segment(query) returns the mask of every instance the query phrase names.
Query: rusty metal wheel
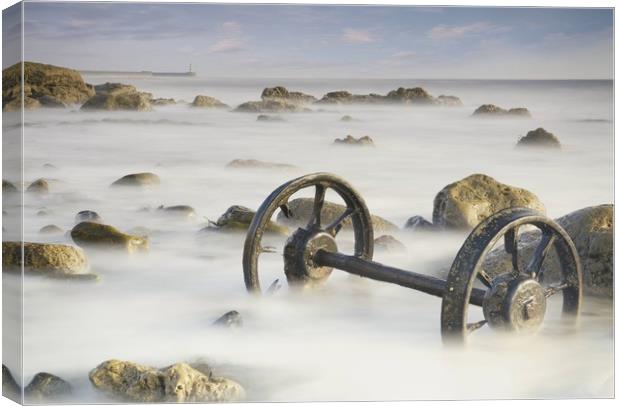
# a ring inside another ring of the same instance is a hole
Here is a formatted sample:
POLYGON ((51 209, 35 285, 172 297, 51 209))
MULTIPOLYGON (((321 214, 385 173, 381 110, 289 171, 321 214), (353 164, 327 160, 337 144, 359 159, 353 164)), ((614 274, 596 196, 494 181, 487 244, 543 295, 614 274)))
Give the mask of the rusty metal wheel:
POLYGON ((464 342, 469 334, 485 325, 503 330, 518 331, 535 331, 543 322, 548 298, 559 292, 563 294, 562 316, 577 320, 582 296, 582 272, 578 253, 570 237, 558 224, 533 210, 525 208, 514 208, 501 211, 481 222, 471 233, 456 256, 448 276, 442 303, 441 320, 441 331, 444 342, 464 342), (502 274, 494 275, 483 268, 484 260, 497 242, 503 238, 505 252, 510 256, 511 270, 502 274), (538 229, 540 235, 525 267, 519 263, 523 247, 518 247, 519 229, 529 228, 538 229), (468 322, 468 307, 474 282, 487 288, 482 304, 484 319, 476 322, 468 322), (560 269, 559 282, 553 285, 543 283, 548 258, 552 247, 555 251, 560 269))
POLYGON ((261 253, 269 251, 261 243, 267 227, 274 213, 279 208, 286 217, 291 217, 291 211, 288 205, 289 197, 303 189, 314 187, 315 191, 312 214, 308 224, 295 230, 289 237, 284 248, 284 269, 289 285, 311 285, 325 280, 331 272, 331 268, 318 266, 311 261, 315 252, 320 249, 336 252, 337 248, 335 238, 346 219, 351 218, 354 238, 354 256, 371 261, 373 254, 373 231, 371 217, 364 201, 357 191, 347 182, 335 175, 327 173, 316 173, 297 178, 282 185, 272 192, 261 205, 253 219, 248 230, 244 246, 243 265, 245 284, 249 292, 262 293, 258 271, 258 260, 261 253), (325 195, 328 189, 335 191, 346 204, 346 210, 337 218, 329 224, 322 224, 321 213, 325 200, 325 195))

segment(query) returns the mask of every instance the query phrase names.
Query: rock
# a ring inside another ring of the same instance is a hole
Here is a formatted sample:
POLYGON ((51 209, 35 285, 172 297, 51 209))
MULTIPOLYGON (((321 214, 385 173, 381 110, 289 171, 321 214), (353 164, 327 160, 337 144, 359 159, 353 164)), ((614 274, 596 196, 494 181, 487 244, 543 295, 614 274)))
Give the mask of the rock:
POLYGON ((345 115, 341 117, 340 121, 345 122, 349 122, 353 121, 353 118, 349 115, 345 115))
POLYGON ((152 95, 150 93, 140 92, 134 86, 118 83, 107 83, 95 86, 96 93, 82 105, 81 110, 103 110, 114 111, 119 110, 142 111, 150 111, 152 95))
POLYGON ((39 217, 44 217, 48 215, 49 214, 47 210, 41 210, 37 211, 36 215, 39 217))
MULTIPOLYGON (((588 294, 613 299, 613 204, 587 207, 568 214, 555 220, 568 233, 576 247, 582 264, 584 291, 588 294)), ((504 250, 502 246, 490 252, 484 262, 484 267, 492 277, 508 271, 512 269, 511 258, 504 250)), ((519 266, 524 270, 540 240, 540 231, 527 231, 520 233, 518 242, 519 252, 519 266)), ((560 266, 556 254, 549 254, 544 264, 544 272, 545 280, 554 283, 560 280, 560 266)))
POLYGON ((2 368, 2 395, 16 401, 21 397, 21 389, 19 385, 15 380, 10 371, 3 363, 2 368))
MULTIPOLYGON (((40 243, 24 242, 24 269, 26 273, 43 275, 56 278, 69 279, 96 279, 97 275, 85 273, 88 269, 88 261, 83 251, 77 247, 59 244, 46 244, 40 243)), ((22 246, 21 242, 2 242, 3 256, 3 271, 16 272, 20 272, 21 268, 22 246)))
POLYGON ((14 193, 18 192, 18 190, 14 184, 8 181, 3 179, 3 187, 2 192, 6 194, 10 193, 14 193))
MULTIPOLYGON (((84 102, 95 94, 94 88, 84 82, 79 72, 67 68, 31 62, 24 62, 23 66, 25 79, 23 88, 26 108, 36 108, 43 106, 63 107, 84 102)), ((17 110, 21 109, 21 71, 22 67, 20 62, 3 70, 3 98, 3 111, 17 110)))
POLYGON ((288 164, 268 162, 251 159, 236 159, 229 162, 226 166, 232 168, 240 168, 249 169, 247 168, 256 169, 279 169, 288 170, 297 169, 297 167, 293 165, 288 164))
POLYGON ((50 163, 46 163, 42 165, 43 168, 48 169, 54 170, 59 168, 56 167, 56 166, 50 163))
POLYGON ((300 112, 306 112, 310 110, 297 104, 281 100, 273 100, 256 101, 252 101, 244 103, 238 106, 234 111, 239 112, 266 113, 300 112))
POLYGON ((168 207, 161 206, 157 209, 162 213, 170 216, 186 218, 192 218, 196 217, 196 212, 194 208, 190 206, 186 205, 176 205, 172 206, 166 206, 168 207))
POLYGON ((424 89, 420 87, 411 88, 407 89, 402 87, 398 88, 398 89, 391 91, 386 95, 386 99, 388 102, 406 104, 415 104, 430 105, 434 104, 434 100, 432 96, 424 89))
POLYGON ((155 99, 151 99, 150 101, 151 105, 156 106, 158 106, 173 105, 178 103, 172 98, 157 98, 155 99))
POLYGON ((226 313, 216 320, 213 324, 215 326, 225 327, 232 328, 243 327, 243 320, 239 312, 233 310, 226 313))
POLYGON ((242 400, 245 396, 245 391, 240 384, 232 380, 225 378, 214 377, 190 366, 186 363, 178 363, 165 368, 158 369, 125 361, 113 360, 107 360, 89 372, 89 379, 96 388, 115 397, 128 402, 155 402, 159 403, 168 402, 217 402, 242 400))
POLYGON ((103 221, 102 217, 97 213, 93 211, 88 210, 85 210, 78 212, 75 217, 75 224, 79 223, 83 221, 87 221, 99 223, 102 223, 103 221))
POLYGON ((531 114, 527 108, 520 107, 518 108, 510 108, 507 113, 507 114, 511 116, 515 116, 529 118, 531 117, 531 114))
POLYGON ((157 175, 153 173, 146 172, 144 173, 139 173, 126 175, 112 183, 111 186, 131 186, 131 187, 159 185, 160 183, 160 179, 157 175))
POLYGON ((30 193, 45 194, 49 193, 49 186, 48 182, 44 179, 38 179, 31 183, 28 187, 26 191, 30 193))
POLYGON ((53 225, 47 225, 43 227, 39 230, 39 234, 62 234, 63 230, 57 226, 52 224, 53 225))
POLYGON ((499 116, 525 117, 531 117, 531 114, 528 109, 524 108, 512 108, 508 110, 502 108, 492 104, 486 104, 482 105, 475 110, 473 114, 475 116, 490 116, 494 117, 499 116))
POLYGON ((278 116, 273 116, 262 114, 257 116, 257 121, 266 122, 285 122, 285 121, 282 117, 278 116))
POLYGON ((191 104, 192 107, 213 108, 228 108, 230 107, 217 99, 209 96, 201 95, 197 95, 191 104))
POLYGON ((561 148, 560 142, 556 136, 542 128, 537 128, 539 129, 529 131, 526 136, 520 138, 516 145, 519 147, 539 147, 557 149, 561 148))
MULTIPOLYGON (((277 222, 295 227, 302 227, 307 225, 312 214, 314 198, 298 198, 289 201, 288 205, 290 212, 290 218, 287 218, 282 211, 277 214, 277 222)), ((346 206, 331 202, 325 201, 321 215, 321 223, 327 225, 334 221, 346 210, 346 206)), ((378 216, 371 215, 371 219, 374 232, 378 234, 398 231, 398 227, 394 224, 378 216)), ((350 216, 343 223, 343 230, 352 230, 352 221, 350 216)))
POLYGON ((404 225, 404 229, 414 231, 433 231, 437 228, 430 222, 425 219, 421 216, 413 216, 408 219, 404 225))
POLYGON ((463 104, 459 97, 448 95, 440 95, 435 99, 435 103, 439 105, 450 107, 458 107, 463 106, 463 104))
POLYGON ((289 92, 286 88, 281 86, 270 88, 265 88, 261 94, 261 98, 264 102, 268 100, 283 101, 295 104, 308 104, 313 103, 318 100, 313 96, 299 92, 289 92))
POLYGON ((336 138, 334 141, 334 145, 342 145, 365 146, 374 146, 374 141, 369 136, 365 136, 358 138, 356 138, 348 134, 345 138, 336 138))
POLYGON ((379 251, 396 252, 402 252, 407 250, 404 244, 391 235, 382 235, 374 240, 374 246, 375 250, 379 251))
MULTIPOLYGON (((201 231, 215 231, 213 230, 229 232, 246 232, 256 213, 252 210, 243 206, 235 205, 228 208, 225 213, 220 216, 216 223, 212 224, 201 231)), ((270 220, 266 228, 266 232, 269 233, 284 235, 288 235, 288 228, 270 220)))
POLYGON ((84 221, 74 226, 71 232, 71 236, 74 242, 80 246, 87 248, 112 249, 125 250, 130 253, 141 251, 147 251, 149 248, 149 242, 147 238, 143 237, 126 234, 112 226, 88 221, 84 221))
POLYGON ((439 228, 468 230, 473 228, 483 220, 498 211, 511 207, 527 207, 545 213, 545 208, 536 195, 527 190, 503 184, 486 175, 480 174, 474 174, 444 187, 436 196, 434 200, 433 217, 433 224, 439 228))
POLYGON ((71 385, 60 377, 44 372, 40 372, 35 375, 30 383, 25 388, 24 393, 26 397, 32 400, 41 400, 62 398, 72 393, 71 385))
POLYGON ((362 95, 354 95, 347 91, 334 91, 326 94, 319 100, 315 103, 322 104, 375 104, 386 103, 386 97, 381 95, 376 94, 362 95))

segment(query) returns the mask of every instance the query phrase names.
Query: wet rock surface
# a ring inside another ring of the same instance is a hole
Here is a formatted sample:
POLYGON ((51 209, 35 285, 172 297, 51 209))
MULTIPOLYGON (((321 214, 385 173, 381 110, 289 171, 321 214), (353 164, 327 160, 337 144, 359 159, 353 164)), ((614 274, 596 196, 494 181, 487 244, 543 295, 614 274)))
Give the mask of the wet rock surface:
POLYGON ((70 233, 73 240, 76 244, 85 248, 92 248, 116 250, 122 250, 131 253, 142 251, 148 251, 149 247, 149 243, 148 238, 126 234, 112 226, 88 221, 84 221, 74 226, 70 233))
MULTIPOLYGON (((233 205, 227 209, 225 213, 220 216, 216 222, 201 230, 208 232, 212 231, 235 232, 246 232, 256 213, 256 212, 246 207, 238 205, 233 205)), ((270 233, 282 235, 288 235, 288 229, 287 227, 270 220, 265 229, 267 233, 270 233)))
POLYGON ((78 212, 75 217, 75 223, 79 223, 83 221, 88 221, 93 222, 102 223, 103 221, 102 217, 96 212, 89 210, 84 210, 79 212, 78 212))
POLYGON ((230 107, 216 98, 204 95, 197 95, 191 104, 192 107, 211 108, 228 108, 230 107))
POLYGON ((66 397, 72 393, 72 388, 70 384, 58 376, 44 372, 40 372, 35 375, 30 383, 26 387, 24 390, 24 394, 27 399, 32 400, 42 401, 50 399, 57 399, 66 397))
POLYGON ((334 145, 340 145, 361 146, 375 146, 374 141, 369 136, 365 136, 358 138, 356 138, 350 135, 345 136, 347 137, 342 138, 338 138, 334 140, 334 145))
POLYGON ((212 402, 237 401, 245 399, 245 391, 240 384, 230 379, 213 376, 209 373, 204 373, 204 368, 197 369, 186 363, 178 363, 164 368, 158 369, 125 361, 111 360, 102 363, 89 373, 89 379, 94 387, 118 399, 131 402, 212 402))
POLYGON ((150 102, 153 98, 151 94, 146 92, 140 92, 132 85, 117 83, 108 83, 94 86, 96 93, 82 105, 81 110, 103 110, 114 111, 118 110, 141 111, 150 111, 152 107, 150 102))
MULTIPOLYGON (((296 227, 303 227, 307 225, 312 214, 314 198, 298 198, 288 202, 290 217, 287 218, 282 211, 278 211, 277 220, 280 223, 296 227)), ((331 202, 325 201, 321 215, 321 220, 322 224, 329 224, 334 221, 346 210, 346 206, 331 202)), ((381 233, 398 231, 398 227, 394 224, 378 216, 371 215, 374 232, 378 234, 381 233)), ((349 217, 342 222, 344 230, 352 230, 352 219, 349 217)))
POLYGON ((484 219, 501 210, 512 207, 527 207, 545 214, 545 207, 537 196, 528 190, 503 184, 489 176, 482 174, 474 174, 444 187, 435 197, 433 211, 433 224, 439 228, 468 230, 472 229, 484 219))
MULTIPOLYGON (((96 279, 97 275, 86 273, 89 267, 87 257, 80 248, 73 246, 61 244, 52 244, 25 242, 23 245, 24 267, 25 273, 41 275, 61 279, 96 279)), ((19 242, 2 242, 3 256, 3 272, 21 272, 22 244, 19 242)))
POLYGON ((559 139, 553 134, 547 131, 543 128, 537 128, 537 129, 529 131, 526 136, 520 138, 517 143, 517 147, 535 147, 555 149, 560 149, 561 145, 559 139))
POLYGON ((148 172, 140 173, 126 175, 112 183, 111 186, 115 187, 119 186, 140 187, 145 186, 160 185, 160 178, 156 174, 148 172))
POLYGON ((433 224, 421 216, 413 216, 408 219, 404 225, 404 229, 414 232, 423 231, 421 232, 434 231, 437 229, 433 224))

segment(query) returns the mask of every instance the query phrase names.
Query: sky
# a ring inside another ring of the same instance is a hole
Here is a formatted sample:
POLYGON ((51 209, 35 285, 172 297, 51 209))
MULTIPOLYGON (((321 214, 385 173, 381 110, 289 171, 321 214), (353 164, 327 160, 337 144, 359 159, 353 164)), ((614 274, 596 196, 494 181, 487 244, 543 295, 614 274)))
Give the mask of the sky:
MULTIPOLYGON (((428 7, 398 6, 336 6, 215 4, 59 3, 27 2, 24 9, 24 37, 25 59, 84 70, 123 70, 186 71, 190 63, 200 76, 217 77, 357 78, 593 79, 613 78, 613 13, 611 9, 428 7)), ((18 38, 19 25, 9 20, 19 20, 6 11, 3 16, 3 35, 5 40, 18 38)), ((4 54, 3 67, 9 66, 11 58, 4 54)))

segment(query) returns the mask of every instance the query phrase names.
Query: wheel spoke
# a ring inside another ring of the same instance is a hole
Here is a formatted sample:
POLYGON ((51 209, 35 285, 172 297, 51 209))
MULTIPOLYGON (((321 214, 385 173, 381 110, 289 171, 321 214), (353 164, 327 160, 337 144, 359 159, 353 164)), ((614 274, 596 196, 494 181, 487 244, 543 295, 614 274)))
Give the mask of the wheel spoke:
POLYGON ((352 209, 347 207, 347 208, 341 215, 325 228, 326 232, 330 234, 335 237, 341 229, 343 225, 342 223, 350 216, 354 214, 357 211, 352 209))
POLYGON ((530 275, 533 278, 537 278, 541 270, 541 267, 555 239, 555 235, 550 232, 543 232, 541 240, 535 250, 532 258, 526 269, 526 274, 530 275))
POLYGON ((516 277, 520 274, 518 259, 518 227, 515 227, 506 232, 504 236, 504 247, 506 252, 511 255, 512 259, 512 263, 513 273, 516 277))
POLYGON ((326 190, 325 186, 321 184, 317 184, 315 187, 315 194, 313 207, 313 211, 310 220, 308 224, 308 228, 314 228, 319 229, 321 226, 321 213, 324 203, 325 194, 326 190))
POLYGON ((565 282, 559 285, 553 285, 546 288, 544 293, 546 298, 548 298, 565 289, 569 287, 569 284, 565 282))
POLYGON ((491 287, 492 278, 485 270, 481 269, 479 269, 477 275, 478 280, 483 283, 486 287, 491 287))
POLYGON ((484 326, 487 322, 487 320, 483 320, 473 323, 467 323, 467 329, 468 333, 470 333, 479 329, 484 326))
POLYGON ((268 288, 265 293, 267 295, 272 295, 276 293, 281 287, 282 286, 280 283, 279 279, 275 279, 272 283, 268 288))
POLYGON ((288 204, 288 202, 285 203, 279 206, 280 210, 281 210, 285 217, 290 219, 292 216, 293 215, 288 204))

